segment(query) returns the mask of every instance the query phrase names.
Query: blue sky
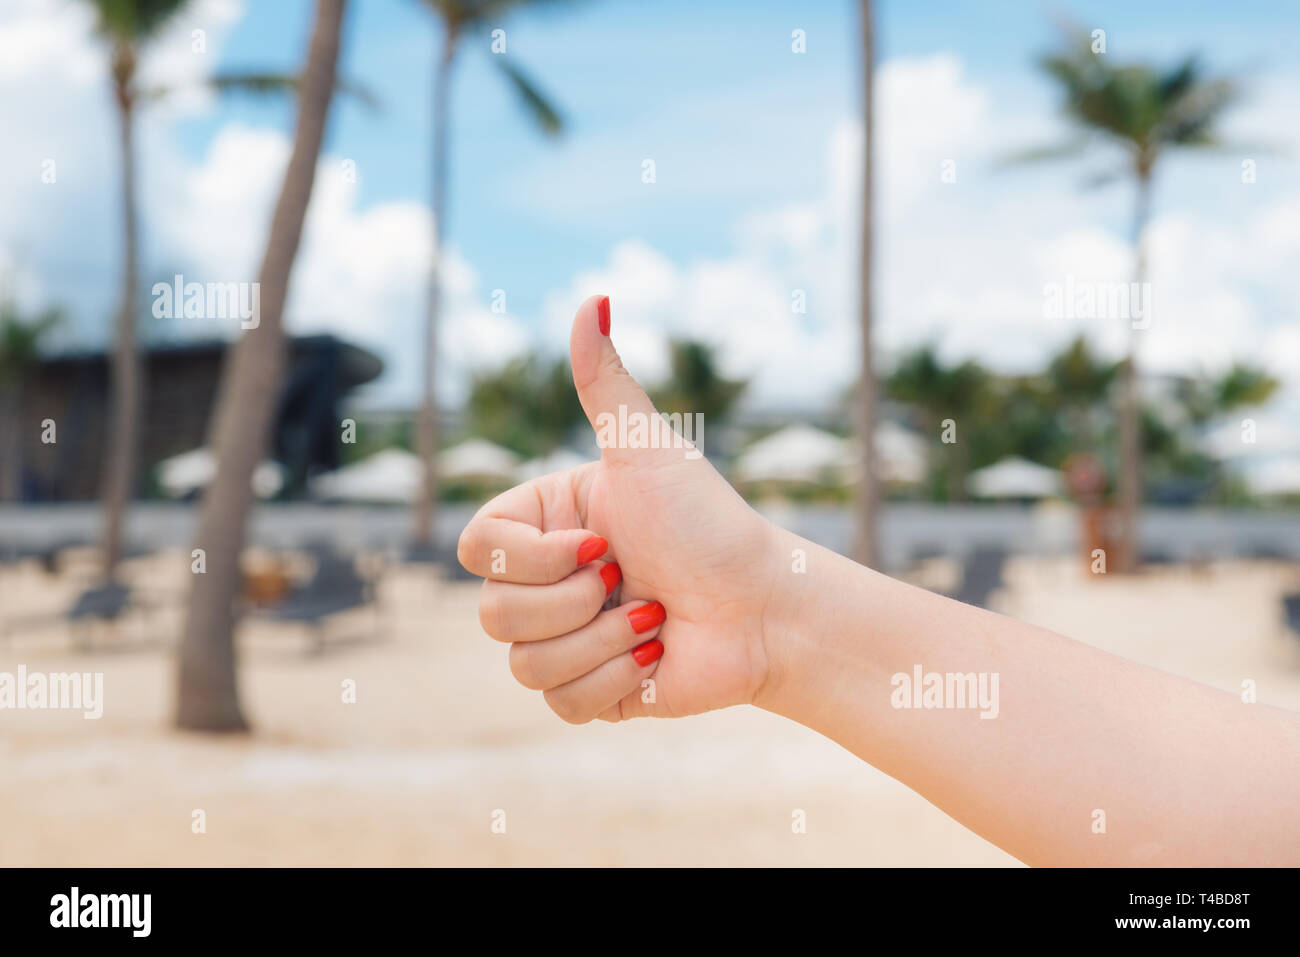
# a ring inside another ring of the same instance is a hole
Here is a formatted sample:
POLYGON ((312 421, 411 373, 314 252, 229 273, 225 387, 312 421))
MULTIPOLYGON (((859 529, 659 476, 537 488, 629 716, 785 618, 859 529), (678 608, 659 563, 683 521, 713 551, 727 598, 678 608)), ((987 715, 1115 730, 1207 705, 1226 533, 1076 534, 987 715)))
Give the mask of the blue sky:
MULTIPOLYGON (((466 38, 455 78, 450 236, 484 275, 508 275, 518 308, 536 310, 556 271, 569 276, 631 232, 676 258, 726 253, 734 220, 758 203, 815 196, 824 170, 820 155, 799 145, 822 142, 858 102, 856 3, 680 2, 659 3, 623 2, 548 4, 504 19, 509 51, 553 97, 569 123, 565 138, 553 142, 533 129, 492 63, 485 35, 466 38), (581 216, 549 216, 582 172, 581 142, 615 142, 626 158, 625 190, 596 174, 612 195, 601 197, 606 216, 584 207, 581 216), (727 173, 696 184, 673 181, 672 158, 712 164, 727 173), (662 152, 660 190, 638 190, 639 161, 662 152), (808 54, 791 56, 790 32, 797 27, 807 32, 808 54)), ((1043 109, 1053 100, 1032 59, 1055 42, 1054 10, 1084 25, 1107 28, 1115 56, 1169 59, 1197 49, 1215 66, 1236 71, 1284 66, 1292 43, 1300 38, 1300 6, 1271 3, 1096 2, 1069 7, 1000 0, 978 3, 878 3, 877 52, 881 60, 955 52, 973 78, 997 93, 1005 108, 1043 109)), ((361 203, 427 197, 430 83, 440 36, 435 20, 419 0, 361 0, 352 10, 345 72, 377 92, 384 107, 378 116, 347 103, 336 114, 330 145, 358 161, 361 203)), ((313 7, 307 0, 252 4, 223 44, 222 68, 293 68, 313 7)), ((241 101, 182 127, 183 148, 197 158, 223 124, 232 120, 284 129, 289 108, 241 101)))
MULTIPOLYGON (((559 141, 532 130, 492 61, 487 36, 466 37, 455 73, 449 233, 451 249, 445 401, 456 402, 469 372, 527 351, 562 351, 571 309, 590 291, 614 295, 616 337, 631 369, 649 379, 662 372, 666 337, 695 335, 718 346, 727 370, 753 378, 750 401, 795 407, 824 405, 851 379, 857 159, 860 148, 856 4, 570 2, 507 18, 507 54, 551 94, 569 124, 559 141), (794 291, 807 293, 808 314, 790 315, 794 291), (792 30, 806 31, 807 53, 791 53, 792 30), (507 293, 505 316, 488 308, 495 289, 507 293), (643 159, 655 159, 657 182, 641 182, 643 159)), ((1248 94, 1231 127, 1244 143, 1271 142, 1291 152, 1240 151, 1171 160, 1160 173, 1152 231, 1153 284, 1166 309, 1146 348, 1149 368, 1179 371, 1240 357, 1300 368, 1300 282, 1294 274, 1300 199, 1296 46, 1300 6, 1274 3, 1070 3, 1063 7, 1006 1, 877 3, 879 330, 883 353, 933 339, 953 358, 975 355, 1003 369, 1028 368, 1079 329, 1042 321, 1042 285, 1069 276, 1127 279, 1130 191, 1123 185, 1088 193, 1077 188, 1083 173, 1105 162, 1005 171, 995 161, 1009 150, 1061 137, 1052 90, 1034 68, 1034 56, 1056 42, 1053 10, 1107 33, 1108 56, 1164 60, 1198 50, 1210 68, 1245 74, 1248 94), (1246 155, 1259 162, 1259 182, 1244 188, 1238 168, 1246 155), (957 183, 940 182, 939 164, 956 163, 957 183)), ((361 0, 352 4, 343 69, 383 101, 377 114, 343 100, 334 114, 288 312, 294 330, 329 329, 377 350, 389 366, 366 400, 399 405, 414 397, 427 219, 430 82, 439 37, 434 19, 418 0, 361 0), (359 180, 345 185, 335 173, 349 159, 359 180)), ((0 99, 15 148, 0 160, 0 202, 13 212, 0 227, 0 259, 27 300, 67 304, 78 341, 102 339, 115 296, 117 243, 112 118, 99 47, 76 0, 0 0, 0 99), (34 185, 31 171, 53 155, 63 171, 57 190, 34 185)), ((147 277, 253 278, 291 128, 291 105, 197 96, 166 104, 143 119, 141 156, 147 277)), ((157 75, 186 88, 214 69, 295 69, 304 48, 312 5, 305 0, 198 0, 150 52, 157 75), (209 54, 191 55, 190 30, 207 30, 209 54)), ((1122 350, 1123 329, 1088 327, 1102 349, 1122 350)))

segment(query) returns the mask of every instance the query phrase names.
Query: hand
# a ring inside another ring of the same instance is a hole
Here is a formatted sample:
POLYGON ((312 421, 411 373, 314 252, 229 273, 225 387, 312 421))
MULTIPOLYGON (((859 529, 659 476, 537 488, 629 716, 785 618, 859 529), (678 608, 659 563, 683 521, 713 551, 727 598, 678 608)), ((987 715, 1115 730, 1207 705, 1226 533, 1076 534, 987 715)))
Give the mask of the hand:
POLYGON ((767 679, 769 657, 763 624, 765 608, 782 567, 776 529, 749 507, 702 455, 673 432, 622 364, 609 337, 609 300, 592 296, 578 309, 571 333, 571 364, 579 399, 603 449, 600 461, 536 479, 497 496, 479 511, 461 535, 457 555, 468 570, 485 578, 479 617, 489 636, 511 643, 511 672, 527 687, 544 691, 546 701, 566 722, 581 723, 597 718, 614 721, 636 716, 681 716, 752 701, 767 679), (621 588, 619 607, 599 611, 614 587, 621 588))

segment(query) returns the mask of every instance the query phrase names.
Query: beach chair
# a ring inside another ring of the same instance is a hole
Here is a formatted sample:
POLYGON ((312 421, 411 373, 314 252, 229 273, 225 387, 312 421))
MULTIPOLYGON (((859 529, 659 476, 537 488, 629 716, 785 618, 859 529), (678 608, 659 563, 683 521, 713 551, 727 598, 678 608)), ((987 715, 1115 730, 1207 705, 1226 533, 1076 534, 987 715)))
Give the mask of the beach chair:
POLYGON ((1000 547, 981 546, 975 548, 967 555, 963 565, 963 575, 961 584, 956 593, 951 595, 954 599, 986 609, 990 594, 1003 585, 1003 569, 1008 553, 1000 547))
POLYGON ((115 625, 131 604, 131 588, 117 580, 84 590, 62 616, 70 623, 77 644, 84 648, 89 646, 89 628, 92 622, 105 622, 115 625))
POLYGON ((1139 564, 1143 566, 1167 566, 1176 564, 1175 558, 1169 551, 1158 548, 1152 548, 1141 551, 1139 564))
POLYGON ((1277 545, 1271 542, 1258 542, 1252 541, 1245 545, 1241 553, 1244 558, 1252 560, 1265 561, 1291 561, 1291 555, 1277 545))
POLYGON ((79 596, 64 616, 71 622, 93 619, 102 620, 114 620, 120 616, 129 604, 131 595, 130 587, 117 581, 88 589, 79 596))
POLYGON ((400 554, 400 560, 407 564, 425 566, 435 571, 443 578, 453 581, 477 581, 478 577, 467 571, 461 565, 454 549, 447 549, 424 544, 409 543, 400 554))
POLYGON ((358 575, 353 558, 337 554, 332 548, 309 544, 307 548, 316 558, 316 570, 307 584, 291 592, 285 600, 255 613, 255 617, 280 623, 295 623, 308 626, 313 637, 312 652, 318 654, 325 650, 325 619, 342 612, 374 605, 374 585, 358 575))
POLYGON ((1295 636, 1300 637, 1300 592, 1283 596, 1284 614, 1286 625, 1295 636))

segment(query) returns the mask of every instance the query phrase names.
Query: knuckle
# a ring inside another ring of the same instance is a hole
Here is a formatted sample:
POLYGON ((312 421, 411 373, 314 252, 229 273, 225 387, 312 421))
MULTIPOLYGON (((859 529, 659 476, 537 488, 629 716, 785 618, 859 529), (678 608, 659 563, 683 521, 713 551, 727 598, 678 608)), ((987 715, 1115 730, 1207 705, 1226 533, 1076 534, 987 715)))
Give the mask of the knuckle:
POLYGON ((624 376, 629 375, 620 357, 616 351, 611 350, 602 356, 599 362, 599 376, 615 375, 624 376))
POLYGON ((562 580, 571 569, 565 567, 562 554, 558 548, 549 548, 542 559, 543 573, 546 583, 556 583, 562 580))
POLYGON ((570 695, 547 690, 544 694, 544 699, 553 712, 565 722, 571 724, 584 724, 591 719, 578 706, 570 695))
POLYGON ((458 561, 466 570, 476 574, 477 563, 476 558, 478 553, 481 536, 480 527, 477 522, 471 522, 462 532, 458 540, 457 553, 458 561))
POLYGON ((517 682, 524 687, 533 690, 544 690, 537 677, 534 649, 525 643, 517 642, 511 645, 508 657, 510 671, 517 682))
POLYGON ((505 597, 500 589, 490 582, 485 582, 481 592, 479 606, 479 620, 484 631, 493 638, 504 640, 509 633, 509 617, 505 597))
POLYGON ((584 571, 587 577, 582 599, 585 603, 585 616, 588 621, 597 616, 608 597, 605 582, 601 574, 601 563, 597 562, 584 571))
POLYGON ((597 630, 599 642, 603 653, 608 658, 613 658, 629 649, 628 639, 631 629, 625 612, 617 608, 601 615, 597 630))

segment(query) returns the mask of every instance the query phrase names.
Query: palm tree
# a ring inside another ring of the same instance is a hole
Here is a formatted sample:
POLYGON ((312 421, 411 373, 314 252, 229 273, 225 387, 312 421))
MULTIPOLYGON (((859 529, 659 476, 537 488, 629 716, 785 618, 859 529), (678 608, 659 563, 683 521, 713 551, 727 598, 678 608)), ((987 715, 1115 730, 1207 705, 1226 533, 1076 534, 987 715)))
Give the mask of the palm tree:
POLYGON ((573 385, 568 358, 546 359, 530 355, 509 362, 497 370, 476 374, 472 380, 466 406, 469 429, 475 435, 486 438, 530 458, 551 453, 576 429, 587 422, 573 385))
MULTIPOLYGON (((433 230, 424 343, 424 368, 422 398, 417 427, 417 451, 424 464, 424 478, 416 504, 413 537, 417 545, 431 548, 434 542, 435 515, 438 493, 436 453, 439 442, 436 410, 437 340, 441 306, 441 269, 446 230, 446 186, 448 175, 448 159, 451 73, 461 39, 469 32, 482 28, 514 8, 541 2, 537 0, 424 0, 442 23, 442 46, 434 76, 432 130, 431 194, 433 230)), ((562 130, 562 119, 546 97, 506 55, 493 55, 493 59, 517 93, 529 115, 545 133, 556 135, 562 130)))
POLYGON ((36 361, 41 341, 61 319, 57 309, 47 309, 29 319, 21 317, 12 298, 5 296, 0 302, 0 500, 15 500, 21 496, 22 461, 23 444, 22 419, 24 391, 27 379, 36 361))
POLYGON ((299 106, 294 143, 273 217, 259 276, 261 300, 260 325, 245 332, 229 356, 220 383, 212 423, 212 444, 218 464, 217 473, 203 499, 196 542, 205 552, 206 572, 195 577, 179 659, 177 723, 180 727, 212 731, 240 731, 247 727, 238 699, 234 648, 235 602, 240 582, 239 562, 252 495, 251 476, 267 445, 285 360, 284 305, 312 189, 335 83, 345 0, 318 0, 307 61, 298 86, 299 106))
POLYGON ((924 345, 904 355, 884 384, 888 397, 917 409, 923 421, 923 431, 931 438, 933 448, 948 447, 948 497, 951 502, 966 499, 965 478, 970 459, 969 448, 989 394, 990 376, 982 366, 970 359, 956 366, 944 366, 933 345, 924 345), (951 418, 967 435, 958 432, 953 443, 940 443, 942 422, 951 418))
POLYGON ((746 380, 733 380, 723 377, 717 369, 714 350, 704 343, 692 340, 672 340, 669 344, 670 376, 658 389, 651 390, 651 398, 657 408, 665 412, 698 413, 715 425, 724 421, 749 384, 746 380))
POLYGON ((1051 403, 1059 409, 1069 428, 1077 451, 1095 452, 1097 431, 1095 420, 1098 410, 1105 401, 1120 370, 1119 364, 1107 362, 1095 355, 1084 336, 1078 335, 1062 351, 1049 360, 1046 375, 1050 388, 1051 403))
MULTIPOLYGON (((112 366, 111 420, 102 496, 104 518, 103 563, 105 577, 112 578, 120 557, 125 511, 134 489, 140 415, 145 387, 137 342, 137 293, 139 281, 139 226, 136 193, 137 170, 134 147, 134 129, 138 109, 173 92, 168 88, 141 88, 136 71, 141 50, 186 5, 189 0, 89 0, 96 14, 98 31, 110 46, 112 87, 118 115, 123 237, 123 258, 119 309, 116 317, 112 366)), ((232 72, 211 78, 208 83, 219 91, 279 92, 296 84, 297 78, 277 74, 232 72)), ((363 100, 369 95, 360 90, 363 100)))
POLYGON ((1196 427, 1204 427, 1217 417, 1243 408, 1260 405, 1268 401, 1280 386, 1279 380, 1265 370, 1235 361, 1231 367, 1218 376, 1204 375, 1178 380, 1175 391, 1189 422, 1196 427))
POLYGON ((123 255, 119 306, 116 318, 112 364, 111 416, 102 494, 104 518, 103 544, 105 577, 112 578, 120 555, 125 507, 133 491, 139 420, 143 391, 143 371, 137 350, 136 337, 139 240, 134 141, 135 112, 139 97, 136 73, 140 49, 184 4, 186 0, 89 0, 97 13, 97 29, 110 46, 111 78, 118 119, 123 241, 123 255))
POLYGON ((874 37, 872 0, 860 0, 860 11, 863 126, 864 130, 860 260, 859 274, 860 377, 856 393, 855 414, 857 434, 863 457, 862 477, 855 500, 855 528, 852 558, 864 565, 871 566, 877 564, 879 553, 877 514, 879 499, 878 482, 874 466, 874 447, 876 391, 872 337, 872 191, 874 37))
MULTIPOLYGON (((1094 52, 1088 36, 1071 36, 1064 49, 1041 59, 1041 67, 1061 88, 1066 116, 1085 134, 1082 139, 1022 155, 1022 159, 1071 158, 1081 155, 1095 138, 1119 150, 1123 159, 1120 172, 1130 175, 1135 185, 1132 231, 1134 250, 1134 280, 1140 289, 1147 275, 1146 236, 1154 174, 1160 159, 1173 148, 1202 148, 1220 146, 1214 128, 1236 96, 1236 85, 1228 79, 1207 77, 1195 56, 1186 58, 1165 70, 1142 64, 1113 64, 1107 55, 1094 52)), ((1119 497, 1121 532, 1124 548, 1112 568, 1131 572, 1139 554, 1137 519, 1142 492, 1141 446, 1137 360, 1139 330, 1130 325, 1128 356, 1123 368, 1119 409, 1119 497)), ((1113 178, 1108 174, 1094 179, 1097 184, 1113 178)))

